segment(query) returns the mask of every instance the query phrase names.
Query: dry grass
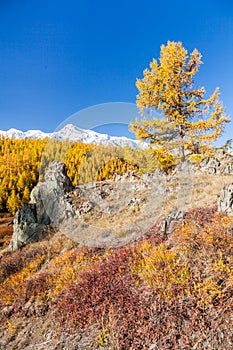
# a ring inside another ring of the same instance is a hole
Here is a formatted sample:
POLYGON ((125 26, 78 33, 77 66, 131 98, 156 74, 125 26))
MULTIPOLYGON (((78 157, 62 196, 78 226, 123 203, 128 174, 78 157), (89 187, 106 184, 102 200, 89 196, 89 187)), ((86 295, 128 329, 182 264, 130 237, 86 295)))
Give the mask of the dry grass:
MULTIPOLYGON (((80 218, 76 218, 72 224, 69 223, 62 229, 68 236, 81 244, 93 246, 114 247, 123 245, 137 238, 150 229, 159 218, 166 217, 178 209, 184 211, 201 207, 211 207, 216 204, 221 193, 222 188, 226 185, 233 182, 233 175, 191 174, 177 174, 179 175, 168 176, 161 179, 154 179, 153 185, 149 189, 137 190, 131 190, 131 184, 125 183, 122 188, 118 189, 117 186, 113 192, 102 201, 96 201, 97 205, 90 211, 83 214, 80 218), (140 201, 140 205, 127 205, 134 196, 140 201), (109 212, 105 209, 112 208, 109 212)), ((94 191, 89 194, 93 195, 94 191)))
POLYGON ((233 183, 233 175, 196 175, 194 176, 193 189, 193 193, 192 208, 202 207, 207 206, 211 206, 211 205, 216 203, 219 197, 224 186, 228 184, 233 183))
POLYGON ((194 174, 187 177, 182 177, 174 176, 167 179, 167 190, 165 203, 164 208, 164 214, 165 216, 173 211, 177 208, 184 209, 192 209, 200 207, 209 207, 217 203, 219 197, 224 186, 228 184, 233 183, 233 175, 205 175, 207 174, 198 175, 194 174))

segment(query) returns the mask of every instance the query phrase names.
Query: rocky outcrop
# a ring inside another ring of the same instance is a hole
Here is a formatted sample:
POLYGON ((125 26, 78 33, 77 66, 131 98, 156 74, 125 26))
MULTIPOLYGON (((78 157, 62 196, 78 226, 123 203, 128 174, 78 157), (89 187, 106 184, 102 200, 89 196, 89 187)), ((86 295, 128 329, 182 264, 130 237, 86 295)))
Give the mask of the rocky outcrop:
POLYGON ((211 174, 232 175, 233 173, 233 152, 229 151, 220 150, 216 152, 214 156, 205 157, 200 163, 193 163, 187 160, 181 163, 174 167, 172 171, 172 175, 175 175, 180 173, 181 172, 186 172, 193 173, 198 175, 203 174, 211 174))
POLYGON ((39 182, 36 187, 32 190, 30 203, 24 206, 16 213, 14 221, 14 231, 11 244, 11 249, 16 249, 26 244, 39 239, 44 236, 44 227, 52 224, 59 229, 70 238, 83 245, 106 247, 123 245, 137 238, 152 226, 161 213, 166 191, 166 181, 164 173, 158 172, 139 175, 134 171, 130 171, 122 175, 116 175, 110 180, 81 185, 74 188, 68 176, 65 165, 60 162, 53 162, 45 172, 45 182, 39 182))
MULTIPOLYGON (((177 196, 177 210, 183 212, 188 207, 192 194, 192 173, 201 174, 205 173, 218 174, 231 174, 233 170, 233 155, 222 153, 217 154, 218 158, 210 157, 206 158, 197 166, 189 162, 185 162, 176 167, 169 179, 165 173, 158 171, 139 175, 136 171, 129 171, 123 175, 115 174, 111 180, 86 184, 74 187, 67 175, 66 165, 57 161, 51 163, 45 174, 45 182, 39 182, 32 191, 30 204, 25 204, 16 214, 14 221, 14 231, 10 247, 14 250, 26 244, 44 237, 46 226, 53 225, 74 240, 81 244, 86 245, 105 247, 122 245, 136 239, 152 227, 156 220, 164 214, 164 205, 167 193, 171 189, 177 196), (177 179, 176 192, 172 186, 167 186, 167 181, 171 180, 174 175, 177 179)), ((223 189, 219 203, 219 211, 233 212, 233 184, 227 186, 223 189)), ((164 222, 165 228, 163 232, 167 233, 170 226, 170 217, 164 222)))
POLYGON ((74 216, 74 211, 69 203, 66 198, 67 193, 73 190, 74 186, 72 185, 71 181, 67 175, 67 169, 64 163, 53 161, 45 173, 45 182, 39 182, 37 186, 32 190, 31 195, 31 203, 35 203, 38 209, 37 211, 38 221, 43 220, 44 212, 46 212, 46 214, 50 219, 51 223, 55 224, 59 224, 65 220, 74 216))
POLYGON ((165 237, 170 233, 181 220, 183 220, 186 214, 186 212, 181 210, 175 210, 175 211, 168 215, 165 219, 161 221, 160 226, 160 230, 161 228, 163 232, 165 237))
POLYGON ((17 212, 14 219, 14 230, 11 243, 10 244, 10 248, 13 250, 20 248, 26 244, 36 241, 44 237, 44 228, 46 224, 50 224, 49 218, 45 215, 43 218, 42 222, 38 221, 37 215, 36 204, 24 204, 22 208, 19 210, 17 212))
POLYGON ((73 190, 73 186, 67 174, 67 170, 65 164, 56 161, 51 163, 45 174, 45 182, 39 182, 35 188, 31 191, 31 200, 29 204, 24 204, 22 208, 16 212, 14 220, 14 230, 10 247, 12 250, 16 250, 24 245, 38 240, 44 237, 46 231, 45 229, 47 225, 53 224, 57 226, 65 220, 74 216, 75 214, 73 208, 66 198, 67 193, 73 190))
POLYGON ((14 231, 10 248, 14 250, 26 244, 37 240, 44 236, 45 227, 52 224, 70 238, 82 245, 104 247, 115 247, 126 244, 135 239, 147 231, 161 214, 166 191, 166 182, 165 175, 159 171, 154 173, 138 175, 135 171, 130 171, 122 175, 116 175, 110 180, 85 184, 74 188, 67 174, 65 164, 58 162, 53 162, 45 173, 45 182, 41 182, 32 190, 30 203, 24 206, 17 212, 14 222, 14 231))
POLYGON ((222 150, 216 152, 215 156, 207 157, 203 159, 199 165, 194 165, 194 172, 198 174, 198 173, 215 174, 229 175, 233 174, 233 156, 231 152, 229 151, 227 152, 222 150))
POLYGON ((218 210, 221 212, 226 212, 229 216, 233 216, 233 183, 226 185, 222 190, 219 200, 218 206, 218 210))
POLYGON ((192 174, 194 171, 194 164, 189 161, 190 160, 186 160, 182 162, 175 166, 173 170, 172 171, 172 175, 183 174, 192 174))

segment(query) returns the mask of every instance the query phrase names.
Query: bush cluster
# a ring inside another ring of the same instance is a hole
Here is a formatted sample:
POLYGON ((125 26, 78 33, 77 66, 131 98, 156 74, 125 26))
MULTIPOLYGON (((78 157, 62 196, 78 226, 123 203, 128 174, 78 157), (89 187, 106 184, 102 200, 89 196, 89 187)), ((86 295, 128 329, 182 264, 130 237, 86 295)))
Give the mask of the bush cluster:
POLYGON ((134 350, 154 348, 163 349, 232 349, 232 317, 231 313, 233 300, 232 256, 232 220, 224 214, 217 213, 215 208, 208 209, 202 208, 189 211, 185 217, 168 237, 164 236, 159 222, 140 240, 127 246, 115 249, 80 248, 64 237, 47 241, 34 243, 16 252, 5 252, 0 259, 0 278, 1 308, 11 306, 15 318, 24 315, 38 315, 42 316, 51 311, 54 316, 54 329, 66 329, 70 334, 85 331, 94 327, 99 329, 99 336, 93 339, 93 344, 102 345, 109 349, 129 349, 134 350), (25 307, 30 302, 30 307, 25 307))

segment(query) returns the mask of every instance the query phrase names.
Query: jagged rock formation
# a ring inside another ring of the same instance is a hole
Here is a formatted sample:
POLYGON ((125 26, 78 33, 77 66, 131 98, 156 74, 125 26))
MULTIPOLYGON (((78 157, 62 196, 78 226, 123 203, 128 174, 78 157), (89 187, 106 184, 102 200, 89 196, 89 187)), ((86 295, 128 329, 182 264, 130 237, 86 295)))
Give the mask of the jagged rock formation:
POLYGON ((184 172, 188 172, 198 174, 216 174, 229 175, 233 174, 233 155, 231 151, 226 151, 220 150, 213 156, 207 157, 202 160, 199 164, 197 163, 192 163, 188 161, 179 164, 173 169, 172 174, 174 175, 180 172, 180 171, 184 172))
POLYGON ((74 216, 73 210, 71 206, 66 199, 66 194, 71 191, 72 191, 74 187, 71 182, 67 174, 67 169, 64 163, 53 161, 50 165, 45 173, 45 182, 39 182, 36 187, 32 190, 31 195, 31 203, 37 204, 40 203, 42 208, 42 213, 41 208, 37 210, 37 214, 40 218, 40 214, 44 215, 44 209, 47 215, 50 219, 51 223, 55 224, 59 224, 65 220, 74 216))
POLYGON ((17 212, 14 219, 14 230, 12 238, 10 245, 11 250, 15 250, 22 247, 26 244, 36 241, 44 237, 45 233, 44 229, 46 225, 50 224, 50 220, 46 214, 43 216, 41 212, 37 217, 37 204, 24 204, 22 208, 19 210, 17 212))
POLYGON ((31 193, 31 200, 29 204, 24 204, 22 208, 16 213, 14 220, 14 230, 10 247, 12 250, 16 250, 24 245, 40 239, 45 235, 46 226, 52 224, 58 225, 66 219, 74 216, 74 212, 70 204, 66 199, 66 193, 72 190, 73 186, 67 174, 67 169, 63 163, 55 161, 51 163, 45 174, 45 182, 38 183, 31 193))
POLYGON ((231 152, 230 151, 226 152, 227 151, 218 151, 215 156, 209 157, 204 158, 200 164, 199 166, 194 166, 194 172, 197 173, 218 174, 222 174, 226 175, 229 174, 233 174, 233 156, 231 152))
POLYGON ((221 212, 226 212, 229 216, 233 216, 233 183, 230 184, 223 187, 219 200, 218 206, 218 210, 221 212))

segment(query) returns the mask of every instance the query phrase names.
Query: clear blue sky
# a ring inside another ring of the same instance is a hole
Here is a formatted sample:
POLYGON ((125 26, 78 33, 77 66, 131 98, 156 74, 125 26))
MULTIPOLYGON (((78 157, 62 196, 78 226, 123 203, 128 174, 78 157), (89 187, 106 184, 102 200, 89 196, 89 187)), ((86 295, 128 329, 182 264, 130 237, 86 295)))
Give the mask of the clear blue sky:
MULTIPOLYGON (((112 102, 127 102, 134 103, 136 94, 135 81, 136 77, 142 77, 142 72, 153 58, 158 58, 161 45, 169 40, 180 41, 190 51, 196 47, 203 55, 203 64, 197 77, 198 83, 204 85, 208 93, 212 92, 216 86, 220 86, 221 94, 227 113, 233 115, 233 4, 231 0, 161 1, 149 0, 139 1, 123 0, 113 1, 75 0, 57 1, 0 0, 0 84, 1 88, 0 99, 0 129, 6 130, 11 127, 22 129, 41 129, 45 131, 52 131, 70 115, 82 109, 96 104, 112 102)), ((230 138, 233 130, 232 125, 228 125, 226 137, 230 138)))

